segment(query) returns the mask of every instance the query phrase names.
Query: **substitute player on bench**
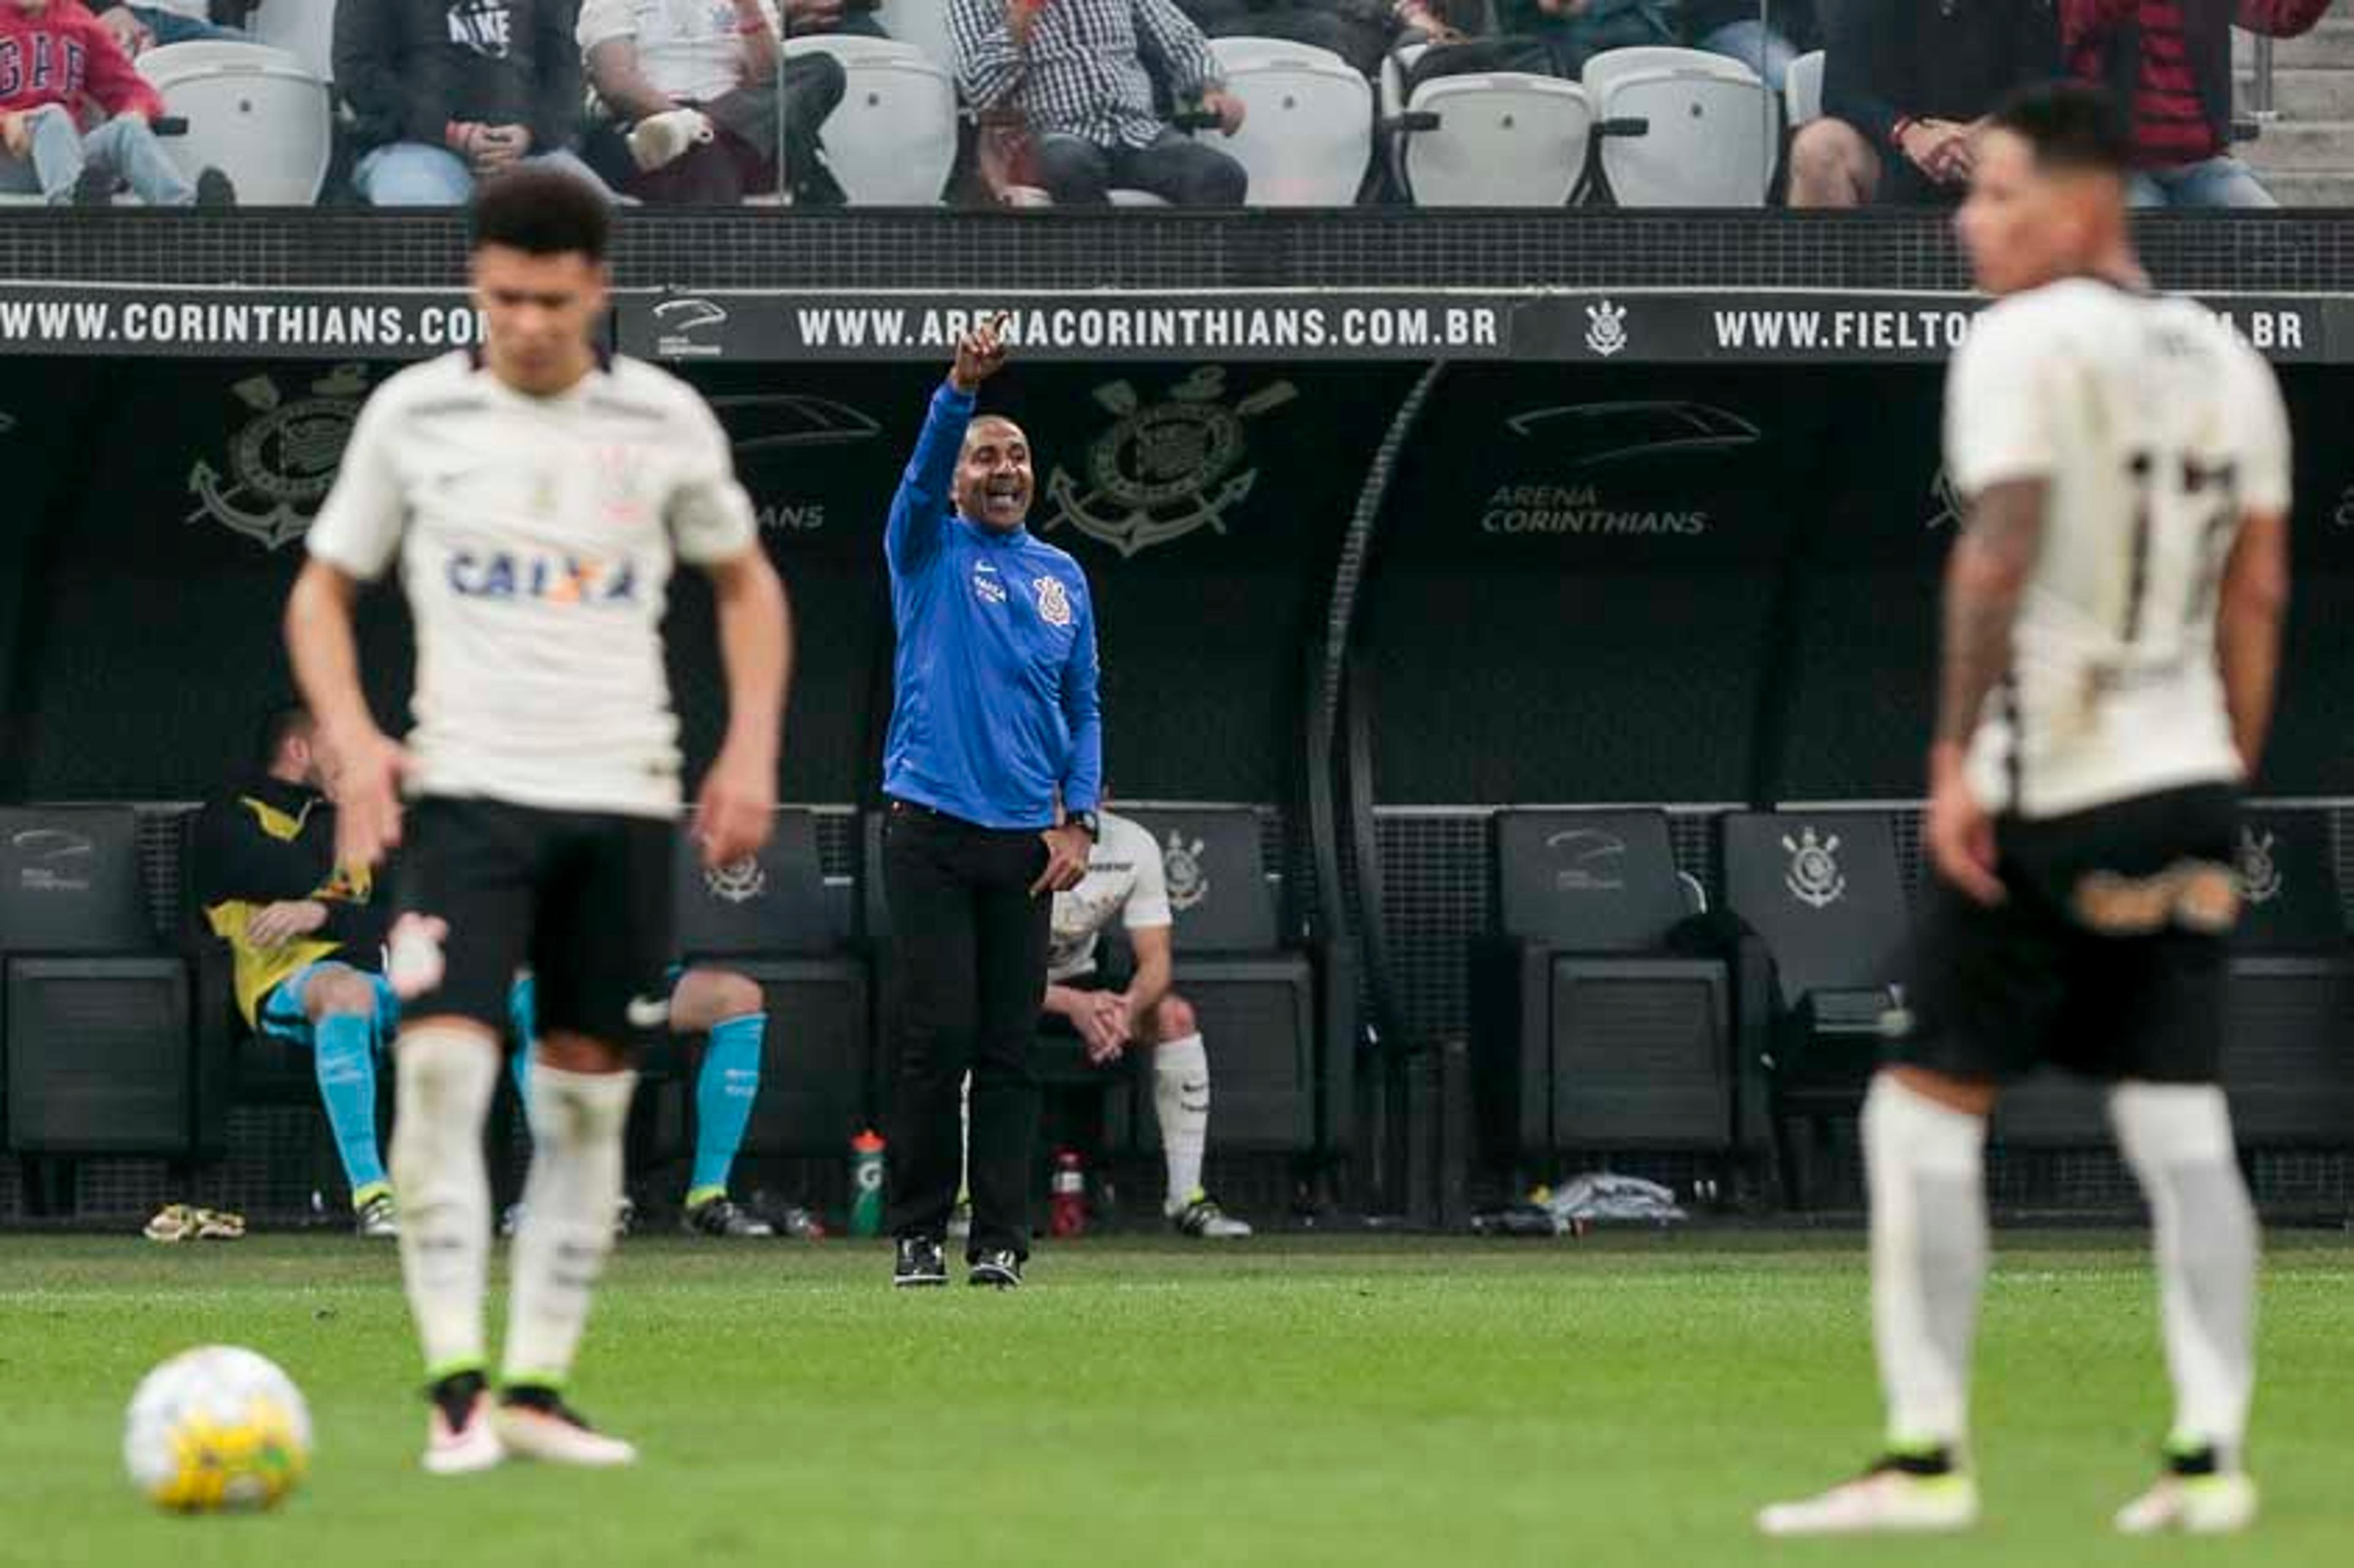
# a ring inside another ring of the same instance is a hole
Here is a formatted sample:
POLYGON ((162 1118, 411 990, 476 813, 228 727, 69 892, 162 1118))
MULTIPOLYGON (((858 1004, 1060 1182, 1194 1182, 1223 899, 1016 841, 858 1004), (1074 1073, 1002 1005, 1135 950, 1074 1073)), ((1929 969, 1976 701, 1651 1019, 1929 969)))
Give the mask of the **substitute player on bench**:
POLYGON ((1237 1239, 1252 1234, 1249 1224, 1225 1214, 1201 1182, 1210 1112, 1210 1077, 1206 1048, 1190 1004, 1173 991, 1173 920, 1161 852, 1150 832, 1129 819, 1108 810, 1098 813, 1102 834, 1090 852, 1087 874, 1076 887, 1054 897, 1044 1025, 1075 1033, 1096 1065, 1109 1067, 1133 1046, 1151 1053, 1155 1104, 1169 1179, 1163 1213, 1180 1233, 1204 1239, 1237 1239), (1109 991, 1097 966, 1100 935, 1117 915, 1123 922, 1137 966, 1125 991, 1109 991))
POLYGON ((344 768, 338 822, 345 863, 372 865, 394 842, 406 842, 389 973, 404 998, 392 1177, 403 1201, 402 1266, 424 1351, 432 1407, 425 1467, 436 1473, 482 1469, 509 1455, 579 1465, 627 1464, 635 1449, 590 1427, 562 1398, 620 1197, 633 1036, 663 1022, 672 949, 672 858, 682 771, 660 630, 668 578, 680 557, 711 576, 730 701, 727 735, 702 788, 697 822, 711 865, 754 853, 770 832, 790 640, 787 607, 717 419, 689 387, 652 366, 600 355, 592 336, 608 306, 607 205, 592 188, 560 173, 525 169, 484 184, 473 205, 472 282, 488 344, 402 371, 377 389, 358 421, 288 609, 288 637, 302 690, 344 768), (500 1405, 488 1407, 484 1333, 491 1194, 482 1144, 512 978, 526 962, 535 973, 542 1036, 532 1080, 535 1146, 516 1239, 500 1405), (418 633, 416 725, 406 750, 376 729, 359 683, 352 610, 358 588, 398 557, 418 633))
POLYGON ((2289 437, 2271 370, 2202 305, 2150 294, 2126 222, 2131 147, 2122 115, 2098 92, 2059 86, 2029 90, 1996 114, 1977 152, 1971 195, 1957 221, 1981 286, 1998 297, 1951 365, 1946 461, 1969 511, 1946 577, 1944 665, 1925 835, 1933 867, 1911 988, 1862 1114, 1871 1202, 1874 1330, 1888 1414, 1886 1456, 1862 1478, 1760 1515, 1761 1529, 1784 1535, 1963 1529, 1978 1515, 1967 1447, 1967 1381, 1988 1239, 1981 1155, 1999 1086, 2047 1062, 2108 1081, 2112 1127, 2154 1214, 2167 1360, 2177 1402, 2164 1476, 2115 1518, 2124 1531, 2240 1530, 2257 1511, 2242 1450, 2253 1385, 2257 1229, 2218 1079, 2230 934, 2239 905, 2233 868, 2238 789, 2254 773, 2271 715, 2288 570, 2289 437))

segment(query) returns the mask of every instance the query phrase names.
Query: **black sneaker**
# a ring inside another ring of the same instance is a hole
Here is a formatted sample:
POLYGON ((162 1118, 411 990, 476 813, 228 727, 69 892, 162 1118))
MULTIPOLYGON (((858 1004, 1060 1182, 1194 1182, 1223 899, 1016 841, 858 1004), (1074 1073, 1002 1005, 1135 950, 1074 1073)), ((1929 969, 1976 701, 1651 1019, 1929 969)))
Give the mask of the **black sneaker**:
POLYGON ((120 185, 119 177, 111 168, 95 164, 85 164, 76 181, 72 196, 72 205, 86 207, 111 207, 120 185))
POLYGON ((228 175, 218 168, 208 166, 200 173, 196 182, 195 206, 207 209, 225 209, 234 207, 238 202, 234 185, 228 175))
POLYGON ((906 1236, 899 1239, 896 1246, 893 1284, 899 1288, 945 1286, 949 1279, 940 1240, 927 1236, 906 1236))
POLYGON ((708 1199, 687 1207, 682 1214, 682 1227, 687 1234, 734 1239, 772 1237, 776 1232, 771 1225, 748 1213, 724 1195, 708 1199))
POLYGON ((1016 1288, 1022 1285, 1022 1258, 1011 1249, 988 1249, 981 1252, 972 1259, 968 1282, 972 1287, 989 1287, 1003 1289, 1016 1288))

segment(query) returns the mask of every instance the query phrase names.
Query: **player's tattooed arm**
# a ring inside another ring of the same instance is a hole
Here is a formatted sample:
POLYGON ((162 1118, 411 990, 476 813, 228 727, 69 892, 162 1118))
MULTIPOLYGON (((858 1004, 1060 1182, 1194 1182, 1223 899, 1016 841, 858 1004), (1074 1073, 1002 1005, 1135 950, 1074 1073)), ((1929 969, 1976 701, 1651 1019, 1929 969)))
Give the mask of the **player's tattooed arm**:
POLYGON ((2042 479, 2009 481, 1989 486, 1972 500, 1967 527, 1949 557, 1945 585, 1943 662, 1935 742, 1939 747, 1966 747, 1987 698, 2011 665, 2013 626, 2021 596, 2041 545, 2049 486, 2042 479))

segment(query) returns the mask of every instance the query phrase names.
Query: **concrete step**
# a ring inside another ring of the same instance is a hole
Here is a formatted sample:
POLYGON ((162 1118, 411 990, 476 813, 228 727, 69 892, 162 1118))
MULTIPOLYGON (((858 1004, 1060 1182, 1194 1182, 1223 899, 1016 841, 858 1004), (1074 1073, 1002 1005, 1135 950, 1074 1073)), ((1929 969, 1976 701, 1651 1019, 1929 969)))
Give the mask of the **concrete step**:
POLYGON ((2354 207, 2354 170, 2332 172, 2275 173, 2259 169, 2260 177, 2270 193, 2285 207, 2354 207))
POLYGON ((2296 172, 2326 172, 2354 167, 2354 121, 2299 121, 2284 119, 2266 125, 2259 141, 2239 144, 2234 151, 2253 165, 2263 169, 2296 172))
MULTIPOLYGON (((2285 119, 2296 121, 2354 121, 2354 69, 2318 69, 2300 68, 2278 69, 2274 74, 2274 110, 2285 119)), ((2253 78, 2243 72, 2237 83, 2235 101, 2245 113, 2253 102, 2253 78)))
MULTIPOLYGON (((2273 40, 2275 69, 2354 69, 2354 18, 2332 15, 2302 37, 2273 40)), ((2235 28, 2233 35, 2235 58, 2244 75, 2253 58, 2253 36, 2235 28)))

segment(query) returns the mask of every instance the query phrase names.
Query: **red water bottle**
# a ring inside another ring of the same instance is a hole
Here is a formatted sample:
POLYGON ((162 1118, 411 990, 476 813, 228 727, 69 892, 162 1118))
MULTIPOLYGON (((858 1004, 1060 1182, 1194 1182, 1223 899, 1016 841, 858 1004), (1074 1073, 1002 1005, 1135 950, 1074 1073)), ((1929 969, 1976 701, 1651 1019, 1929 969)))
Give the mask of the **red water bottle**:
POLYGON ((1066 1148, 1055 1153, 1051 1188, 1050 1234, 1056 1238, 1073 1238, 1084 1234, 1087 1224, 1087 1212, 1084 1166, 1078 1151, 1066 1148))

